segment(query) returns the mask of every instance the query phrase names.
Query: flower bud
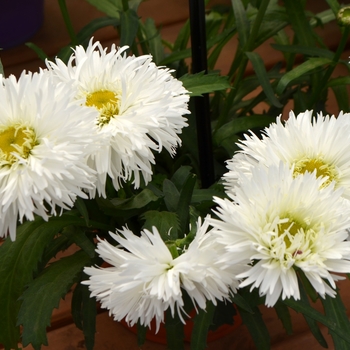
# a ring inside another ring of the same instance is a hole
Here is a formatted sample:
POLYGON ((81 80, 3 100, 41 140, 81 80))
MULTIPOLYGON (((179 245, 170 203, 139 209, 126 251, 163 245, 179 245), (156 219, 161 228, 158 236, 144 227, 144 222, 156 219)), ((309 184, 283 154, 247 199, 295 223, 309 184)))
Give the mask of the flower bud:
POLYGON ((340 26, 350 26, 350 6, 347 6, 340 9, 337 15, 337 19, 340 26))

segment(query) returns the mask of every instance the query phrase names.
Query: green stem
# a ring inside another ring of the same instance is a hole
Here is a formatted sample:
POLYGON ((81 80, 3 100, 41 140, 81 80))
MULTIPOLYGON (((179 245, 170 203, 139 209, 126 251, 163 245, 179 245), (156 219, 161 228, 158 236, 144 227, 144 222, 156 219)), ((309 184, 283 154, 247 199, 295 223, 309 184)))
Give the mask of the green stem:
POLYGON ((68 11, 65 0, 58 0, 58 1, 62 16, 64 20, 66 27, 67 30, 71 40, 71 44, 73 45, 77 45, 78 43, 77 37, 72 24, 68 11))
POLYGON ((332 74, 334 70, 337 63, 338 63, 342 53, 343 53, 350 33, 350 26, 349 28, 348 26, 344 28, 341 39, 340 43, 333 57, 333 59, 323 77, 320 83, 316 87, 316 88, 313 93, 310 100, 309 109, 311 109, 319 98, 319 97, 327 86, 328 81, 332 74))

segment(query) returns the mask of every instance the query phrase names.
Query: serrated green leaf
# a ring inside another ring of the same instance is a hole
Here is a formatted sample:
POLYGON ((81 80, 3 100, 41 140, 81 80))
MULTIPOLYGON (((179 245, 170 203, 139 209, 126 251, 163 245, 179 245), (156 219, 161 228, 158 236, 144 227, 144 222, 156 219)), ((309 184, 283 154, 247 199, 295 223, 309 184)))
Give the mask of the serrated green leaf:
POLYGON ((278 301, 274 306, 274 308, 279 319, 280 319, 284 329, 285 329, 287 334, 289 335, 293 334, 292 322, 290 314, 288 307, 284 304, 282 302, 278 301))
POLYGON ((298 312, 302 313, 304 317, 309 317, 314 320, 323 324, 339 336, 345 340, 350 343, 350 334, 344 332, 337 326, 336 322, 314 309, 305 303, 300 302, 300 300, 297 301, 292 298, 283 300, 286 305, 298 312))
POLYGON ((231 0, 231 2, 235 19, 237 29, 238 33, 239 43, 241 47, 245 46, 248 40, 250 32, 250 24, 247 17, 246 11, 241 0, 231 0))
POLYGON ((244 117, 235 119, 224 125, 214 134, 214 141, 218 144, 222 144, 225 139, 229 140, 238 133, 248 132, 246 131, 257 128, 262 129, 267 126, 276 121, 276 117, 265 115, 254 115, 252 116, 244 117))
POLYGON ((211 301, 207 301, 205 310, 200 309, 198 313, 193 319, 194 325, 191 337, 191 350, 201 350, 207 348, 207 336, 209 328, 212 323, 213 317, 215 310, 215 305, 211 301))
MULTIPOLYGON (((96 323, 97 305, 96 298, 90 296, 91 293, 87 285, 83 285, 82 292, 82 327, 84 335, 85 343, 87 350, 93 350, 94 348, 96 328, 96 323)), ((88 276, 83 273, 84 279, 88 279, 88 276)))
POLYGON ((254 314, 252 307, 248 301, 244 299, 244 297, 238 293, 236 293, 231 296, 231 301, 241 309, 242 309, 249 313, 254 314))
POLYGON ((186 74, 178 79, 182 82, 185 88, 191 93, 191 97, 196 96, 201 96, 206 93, 212 93, 210 92, 225 90, 231 88, 227 76, 221 76, 217 74, 212 73, 208 74, 204 74, 204 71, 196 74, 186 74))
POLYGON ((282 94, 286 87, 292 82, 296 79, 304 75, 310 74, 314 69, 330 64, 332 60, 322 57, 324 58, 311 58, 297 66, 295 68, 283 75, 278 84, 276 88, 277 95, 278 94, 282 94))
POLYGON ((164 241, 171 240, 177 240, 177 233, 179 229, 179 219, 176 213, 172 212, 164 211, 161 212, 153 210, 152 211, 148 211, 144 213, 142 217, 145 221, 144 225, 143 225, 142 229, 146 229, 152 232, 152 227, 155 226, 158 230, 161 236, 164 241))
MULTIPOLYGON (((325 299, 321 298, 322 305, 323 305, 326 317, 330 318, 336 323, 337 327, 345 333, 350 334, 350 325, 346 310, 344 305, 338 292, 334 298, 327 295, 325 299)), ((330 331, 334 343, 335 349, 340 350, 348 350, 350 347, 350 343, 346 341, 342 338, 332 331, 330 331)))
POLYGON ((237 305, 243 322, 248 329, 257 349, 262 350, 270 350, 270 336, 267 329, 259 308, 256 306, 252 307, 253 314, 241 308, 237 305))
POLYGON ((258 53, 254 52, 247 52, 245 53, 251 62, 253 66, 255 72, 262 88, 265 93, 267 98, 272 105, 278 108, 282 108, 283 106, 280 102, 276 97, 272 87, 270 83, 270 80, 267 74, 265 67, 265 65, 262 59, 258 53))
POLYGON ((86 236, 85 231, 80 228, 81 227, 73 226, 68 226, 62 231, 62 235, 63 235, 78 246, 92 259, 95 255, 95 248, 96 248, 93 242, 86 236))
POLYGON ((64 297, 75 281, 82 268, 91 260, 85 252, 80 251, 70 256, 62 258, 58 261, 51 264, 34 280, 29 284, 28 288, 21 297, 22 303, 18 316, 18 324, 23 326, 22 340, 24 346, 32 344, 35 349, 40 349, 42 345, 47 345, 46 327, 50 325, 51 316, 53 309, 59 306, 60 299, 64 297))
POLYGON ((128 11, 122 11, 120 14, 120 46, 128 45, 130 47, 132 46, 135 40, 138 31, 139 25, 139 18, 137 14, 134 10, 130 9, 126 10, 128 11))
POLYGON ((78 328, 82 330, 83 326, 82 313, 83 293, 83 287, 85 286, 80 283, 78 283, 75 287, 72 294, 71 307, 71 312, 74 323, 77 327, 78 328))
POLYGON ((23 292, 24 288, 32 279, 33 274, 37 268, 38 264, 45 249, 48 243, 52 241, 54 235, 60 232, 65 226, 72 225, 85 225, 84 220, 68 214, 64 214, 60 217, 53 217, 46 223, 40 216, 33 221, 22 224, 17 229, 16 241, 12 242, 9 238, 0 247, 0 309, 2 313, 2 317, 0 317, 0 343, 7 348, 16 347, 19 335, 19 329, 16 318, 21 304, 18 300, 23 292))

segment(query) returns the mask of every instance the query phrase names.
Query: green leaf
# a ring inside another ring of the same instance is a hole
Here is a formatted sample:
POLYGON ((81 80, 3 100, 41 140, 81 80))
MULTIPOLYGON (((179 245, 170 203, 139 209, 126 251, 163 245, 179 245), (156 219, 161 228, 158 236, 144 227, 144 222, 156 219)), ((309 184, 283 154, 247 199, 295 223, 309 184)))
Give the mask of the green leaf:
POLYGON ((85 220, 86 225, 88 226, 89 224, 89 214, 85 203, 83 199, 79 197, 78 197, 75 202, 74 205, 77 210, 78 210, 81 215, 85 220))
POLYGON ((26 346, 31 343, 35 349, 40 349, 42 344, 47 345, 46 327, 50 325, 51 316, 53 309, 59 306, 60 299, 64 297, 75 281, 78 275, 86 264, 91 260, 82 250, 70 256, 62 258, 58 261, 51 264, 34 280, 29 284, 28 288, 21 297, 22 303, 18 316, 18 324, 23 326, 23 334, 22 332, 23 345, 26 346))
POLYGON ((336 322, 314 309, 305 303, 300 302, 300 300, 297 301, 292 298, 288 299, 285 299, 284 302, 286 305, 298 312, 302 313, 304 317, 306 316, 311 318, 314 320, 323 324, 339 336, 345 340, 350 343, 350 334, 342 331, 337 325, 336 322))
POLYGON ((257 349, 262 350, 270 350, 270 336, 267 329, 259 308, 256 306, 252 307, 253 314, 240 307, 237 304, 243 322, 248 329, 257 349))
POLYGON ((181 191, 188 177, 191 173, 192 167, 188 166, 180 166, 171 178, 171 180, 175 185, 179 192, 180 191, 181 191))
POLYGON ((166 318, 166 323, 165 323, 167 343, 167 349, 172 350, 180 350, 184 349, 184 325, 181 321, 176 311, 174 317, 172 316, 170 307, 166 311, 165 320, 166 318))
POLYGON ((347 86, 343 85, 339 85, 337 86, 333 86, 332 89, 336 98, 338 104, 339 110, 346 111, 350 110, 349 109, 349 95, 347 86))
MULTIPOLYGON (((93 350, 94 348, 95 337, 96 329, 96 325, 97 303, 95 297, 90 297, 90 293, 91 294, 87 285, 83 285, 82 290, 82 327, 84 335, 85 341, 85 345, 88 350, 93 350)), ((84 279, 89 279, 87 275, 83 273, 84 279)))
POLYGON ((92 5, 96 7, 99 11, 103 12, 108 16, 118 18, 120 13, 123 9, 122 0, 85 0, 88 2, 92 5))
POLYGON ((177 206, 176 212, 178 216, 180 223, 180 227, 179 238, 182 238, 187 231, 188 233, 189 225, 189 209, 191 201, 192 195, 197 178, 194 174, 190 174, 187 179, 180 193, 179 200, 177 206))
POLYGON ((341 7, 338 1, 336 0, 326 0, 326 1, 333 12, 335 16, 337 15, 339 10, 340 10, 341 7))
POLYGON ((165 57, 159 64, 159 65, 164 66, 168 65, 177 61, 180 61, 185 59, 191 57, 191 48, 187 48, 182 50, 173 52, 165 57))
POLYGON ((120 46, 128 45, 130 47, 132 46, 135 40, 138 31, 139 25, 139 19, 137 14, 134 10, 130 9, 127 10, 120 13, 120 33, 121 31, 120 40, 120 46))
POLYGON ((280 301, 279 301, 275 304, 274 308, 278 317, 281 321, 283 326, 286 331, 287 334, 289 335, 293 334, 292 322, 289 310, 287 306, 280 301))
POLYGON ((176 213, 172 212, 164 211, 159 212, 159 211, 152 210, 144 213, 141 218, 145 220, 145 222, 142 229, 146 229, 152 232, 152 227, 155 226, 158 230, 161 236, 164 241, 173 240, 177 240, 177 233, 179 229, 179 219, 176 213))
POLYGON ((241 309, 249 313, 254 314, 254 312, 251 305, 250 304, 243 296, 238 293, 232 294, 231 301, 241 309))
POLYGON ((85 225, 84 220, 68 214, 64 214, 60 217, 53 217, 46 223, 40 216, 33 221, 22 224, 17 229, 16 241, 12 242, 9 238, 0 247, 0 308, 1 312, 0 323, 0 343, 7 348, 14 348, 17 344, 19 333, 19 327, 17 326, 17 316, 21 303, 18 299, 23 292, 24 288, 32 279, 33 274, 36 270, 39 262, 48 243, 52 241, 53 237, 65 227, 69 225, 85 225))
POLYGON ((39 59, 43 60, 44 61, 49 58, 48 57, 47 54, 39 47, 33 43, 29 42, 25 43, 25 45, 31 49, 38 55, 39 59))
POLYGON ((178 206, 178 204, 180 193, 177 188, 173 182, 167 179, 166 178, 163 182, 164 201, 169 212, 176 212, 176 210, 178 206))
MULTIPOLYGON (((321 298, 322 304, 323 305, 326 317, 333 320, 336 324, 338 328, 342 330, 345 333, 350 334, 350 325, 346 310, 344 305, 338 292, 334 298, 327 295, 325 299, 321 298)), ((340 350, 348 350, 350 347, 350 343, 345 341, 345 340, 337 335, 337 334, 330 330, 330 333, 333 339, 335 349, 340 350)))
POLYGON ((201 350, 207 347, 206 341, 209 328, 211 326, 215 310, 215 305, 211 301, 207 301, 205 310, 200 309, 198 313, 193 319, 194 325, 191 337, 191 350, 201 350))
POLYGON ((186 49, 188 43, 190 38, 190 24, 189 20, 187 20, 181 29, 174 43, 174 44, 173 48, 174 52, 179 51, 186 49))
POLYGON ((94 34, 97 30, 110 26, 116 27, 120 24, 120 20, 114 17, 101 17, 95 19, 90 22, 80 30, 77 34, 77 36, 78 42, 82 43, 89 40, 94 34))
POLYGON ((253 66, 255 72, 262 88, 265 93, 267 98, 271 104, 278 108, 282 108, 283 106, 280 102, 276 97, 272 87, 270 83, 270 80, 267 74, 265 67, 265 65, 262 59, 258 53, 254 52, 247 52, 245 53, 251 62, 253 66))
POLYGON ((143 189, 140 193, 133 197, 128 199, 120 199, 116 198, 111 200, 111 202, 116 210, 126 210, 143 208, 144 207, 148 204, 153 201, 158 201, 159 197, 155 195, 152 191, 148 189, 143 189))
POLYGON ((186 74, 178 79, 182 82, 185 88, 191 93, 191 97, 196 96, 201 96, 206 93, 212 93, 210 92, 225 90, 231 88, 227 76, 221 76, 215 73, 205 74, 201 72, 196 74, 186 74))
POLYGON ((288 14, 288 18, 299 43, 304 46, 308 46, 312 47, 315 43, 315 38, 311 27, 308 18, 307 18, 304 10, 302 1, 288 0, 284 0, 284 5, 288 14))
POLYGON ((164 53, 164 49, 161 38, 160 33, 156 27, 155 24, 154 20, 150 18, 147 18, 143 26, 144 31, 146 36, 146 40, 148 44, 149 50, 150 51, 146 54, 151 54, 153 57, 153 61, 158 65, 160 61, 164 59, 165 54, 164 53))
POLYGON ((291 82, 300 77, 304 75, 311 74, 311 72, 315 69, 331 63, 333 61, 332 60, 322 57, 324 58, 311 58, 308 60, 295 67, 295 68, 283 75, 278 84, 276 90, 277 94, 282 94, 285 89, 291 82))
POLYGON ((272 47, 277 50, 284 52, 298 54, 302 54, 308 56, 322 57, 327 58, 332 61, 334 54, 335 53, 327 49, 316 47, 312 47, 297 45, 289 45, 271 44, 272 47))
POLYGON ((95 244, 86 236, 85 231, 80 228, 80 227, 73 226, 69 226, 63 229, 62 235, 66 237, 72 242, 79 246, 91 259, 95 256, 95 244))
POLYGON ((235 135, 239 133, 247 132, 249 130, 258 128, 261 129, 276 121, 276 117, 265 115, 252 115, 254 116, 249 116, 235 119, 222 126, 214 135, 214 141, 218 144, 222 144, 225 139, 229 140, 235 135))
POLYGON ((247 17, 245 9, 241 0, 231 0, 231 2, 235 19, 237 29, 238 33, 239 45, 242 47, 244 47, 248 41, 250 32, 250 24, 247 17))

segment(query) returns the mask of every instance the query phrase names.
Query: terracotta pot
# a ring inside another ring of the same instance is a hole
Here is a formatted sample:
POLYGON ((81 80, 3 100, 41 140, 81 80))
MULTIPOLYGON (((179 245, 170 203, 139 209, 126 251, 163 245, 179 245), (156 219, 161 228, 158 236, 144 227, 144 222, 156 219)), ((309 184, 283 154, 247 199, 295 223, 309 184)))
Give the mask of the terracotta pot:
POLYGON ((44 0, 6 0, 1 3, 0 20, 0 48, 4 49, 19 45, 23 43, 36 33, 36 31, 42 26, 44 15, 44 0))
MULTIPOLYGON (((238 313, 233 317, 234 321, 233 325, 224 324, 214 331, 209 330, 207 338, 207 342, 210 342, 219 339, 228 334, 240 326, 241 326, 242 322, 241 316, 238 313)), ((167 345, 166 338, 166 332, 165 325, 161 323, 158 333, 155 333, 156 325, 155 321, 151 321, 151 329, 148 329, 146 335, 146 339, 158 343, 167 345)), ((185 341, 190 343, 193 327, 194 325, 192 319, 188 319, 184 328, 185 341)), ((120 323, 134 333, 137 334, 137 326, 129 327, 123 319, 120 323)), ((195 311, 190 314, 191 318, 195 316, 195 311)))

